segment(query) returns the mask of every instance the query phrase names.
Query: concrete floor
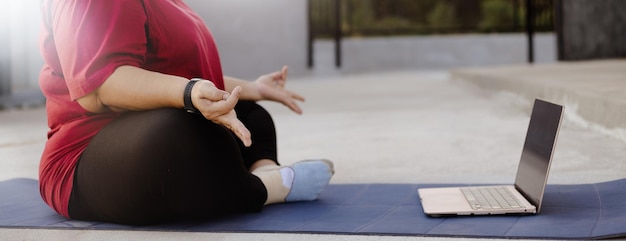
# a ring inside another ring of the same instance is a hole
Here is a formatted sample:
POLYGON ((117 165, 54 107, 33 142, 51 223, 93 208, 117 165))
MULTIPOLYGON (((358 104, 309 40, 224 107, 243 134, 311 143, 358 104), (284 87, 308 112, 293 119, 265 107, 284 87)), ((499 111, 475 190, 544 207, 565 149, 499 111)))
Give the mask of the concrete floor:
MULTIPOLYGON (((626 87, 626 60, 585 63, 498 67, 444 72, 407 71, 357 75, 337 75, 325 77, 292 79, 288 86, 308 98, 302 105, 305 115, 293 114, 281 105, 262 102, 273 114, 278 131, 279 160, 285 164, 308 158, 324 157, 335 161, 336 174, 330 183, 513 183, 528 122, 532 95, 564 104, 566 108, 565 117, 557 145, 549 183, 554 184, 569 184, 602 182, 626 177, 626 141, 624 134, 626 101, 621 100, 626 87), (575 70, 583 68, 590 78, 576 78, 579 84, 606 77, 615 81, 594 82, 581 88, 572 88, 573 82, 551 80, 569 80, 578 75, 575 70), (614 113, 613 107, 590 113, 584 106, 610 106, 605 103, 622 107, 620 112, 614 113), (600 90, 606 93, 593 98, 583 98, 600 90), (535 76, 529 80, 524 80, 523 76, 535 76)), ((161 232, 134 232, 116 231, 0 229, 0 240, 114 240, 390 240, 432 240, 433 238, 330 235, 161 232)), ((11 110, 0 113, 0 180, 21 177, 37 178, 38 159, 45 141, 46 123, 44 109, 37 108, 25 110, 11 110)))

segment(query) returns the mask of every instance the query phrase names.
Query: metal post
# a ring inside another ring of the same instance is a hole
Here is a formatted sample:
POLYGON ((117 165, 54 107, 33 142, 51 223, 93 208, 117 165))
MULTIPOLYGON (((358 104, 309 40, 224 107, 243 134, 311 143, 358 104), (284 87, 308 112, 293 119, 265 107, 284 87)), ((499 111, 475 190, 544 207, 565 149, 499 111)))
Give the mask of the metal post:
POLYGON ((337 68, 341 68, 341 39, 342 35, 341 30, 341 1, 339 0, 335 0, 335 35, 335 64, 337 68))
POLYGON ((555 8, 555 30, 557 37, 557 59, 559 60, 563 60, 565 59, 564 48, 564 25, 563 0, 556 0, 554 8, 555 8))
POLYGON ((314 0, 308 0, 307 9, 308 17, 307 21, 308 29, 307 36, 307 65, 309 69, 313 67, 314 63, 313 54, 314 53, 313 48, 314 32, 313 25, 313 21, 312 19, 313 15, 312 13, 313 9, 312 5, 314 0))
POLYGON ((513 31, 516 32, 519 30, 519 24, 518 20, 519 16, 519 1, 517 0, 512 0, 513 16, 513 31))
POLYGON ((354 25, 353 20, 353 16, 352 14, 353 10, 352 1, 347 1, 346 4, 346 23, 348 27, 346 32, 349 36, 350 35, 353 33, 353 27, 354 25))
POLYGON ((533 0, 526 0, 526 27, 528 39, 528 63, 533 63, 534 61, 534 48, 533 44, 534 26, 534 7, 533 0))

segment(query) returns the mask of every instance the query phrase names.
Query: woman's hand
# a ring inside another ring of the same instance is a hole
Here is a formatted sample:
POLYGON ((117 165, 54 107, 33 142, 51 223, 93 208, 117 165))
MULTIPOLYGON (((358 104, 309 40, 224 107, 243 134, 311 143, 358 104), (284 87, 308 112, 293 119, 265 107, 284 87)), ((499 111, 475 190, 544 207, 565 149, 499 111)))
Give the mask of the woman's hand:
POLYGON ((255 85, 262 100, 270 100, 278 102, 283 104, 298 114, 302 114, 302 110, 298 105, 296 101, 305 101, 304 97, 303 97, 296 93, 285 89, 285 84, 286 84, 288 68, 285 65, 280 71, 274 72, 269 74, 263 75, 254 81, 254 85, 255 85))
POLYGON ((251 146, 251 135, 249 131, 237 117, 234 108, 239 99, 241 91, 241 87, 235 87, 231 93, 218 89, 212 82, 205 80, 197 82, 193 87, 191 95, 193 104, 202 114, 205 118, 223 126, 229 129, 247 146, 251 146))

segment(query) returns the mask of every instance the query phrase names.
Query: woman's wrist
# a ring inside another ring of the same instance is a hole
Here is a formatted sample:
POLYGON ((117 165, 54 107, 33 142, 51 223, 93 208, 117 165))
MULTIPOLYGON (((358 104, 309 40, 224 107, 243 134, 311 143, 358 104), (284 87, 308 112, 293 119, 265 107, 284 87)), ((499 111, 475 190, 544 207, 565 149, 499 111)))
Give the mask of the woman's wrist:
POLYGON ((234 77, 224 76, 224 82, 226 87, 226 91, 231 92, 235 87, 240 86, 242 87, 241 97, 238 99, 243 100, 249 100, 256 101, 261 100, 261 96, 258 91, 255 81, 248 81, 235 78, 234 77))
POLYGON ((203 80, 198 78, 193 78, 189 80, 189 81, 186 85, 184 91, 183 98, 184 108, 188 113, 192 113, 196 114, 200 112, 199 111, 193 104, 191 93, 193 88, 198 81, 203 80))

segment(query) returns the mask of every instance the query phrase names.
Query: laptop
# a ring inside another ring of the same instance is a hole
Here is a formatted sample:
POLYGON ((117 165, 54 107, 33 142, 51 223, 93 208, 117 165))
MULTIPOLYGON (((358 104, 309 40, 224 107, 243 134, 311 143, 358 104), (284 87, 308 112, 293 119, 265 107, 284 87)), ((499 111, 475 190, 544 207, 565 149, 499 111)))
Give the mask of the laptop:
POLYGON ((540 211, 552 158, 563 114, 563 106, 538 99, 535 99, 521 156, 515 180, 514 185, 494 186, 479 186, 432 188, 418 188, 418 194, 425 214, 432 216, 469 215, 516 214, 534 214, 540 211))

